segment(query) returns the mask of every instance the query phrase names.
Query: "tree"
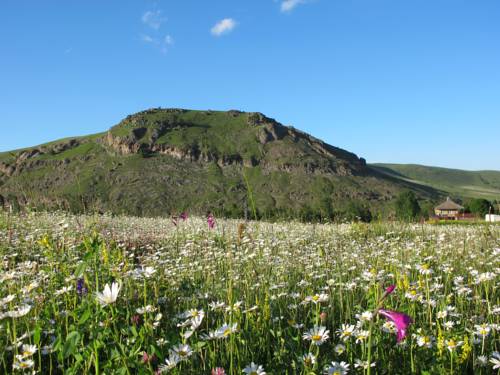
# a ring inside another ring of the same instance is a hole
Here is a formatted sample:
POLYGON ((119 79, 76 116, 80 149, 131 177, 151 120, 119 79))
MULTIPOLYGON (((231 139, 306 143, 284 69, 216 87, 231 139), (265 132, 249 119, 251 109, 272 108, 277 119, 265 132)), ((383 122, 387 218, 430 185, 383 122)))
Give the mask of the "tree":
POLYGON ((475 215, 479 216, 483 216, 489 213, 490 207, 493 212, 493 208, 491 204, 488 200, 480 198, 475 198, 470 201, 467 206, 468 210, 475 215))
POLYGON ((430 201, 425 201, 420 205, 421 207, 421 214, 420 214, 423 218, 427 219, 434 214, 434 204, 430 201))
POLYGON ((496 200, 495 199, 492 203, 493 207, 492 213, 500 213, 500 201, 496 200))
POLYGON ((413 191, 402 191, 399 195, 395 203, 396 213, 396 217, 401 220, 408 221, 412 221, 416 219, 421 213, 421 209, 417 199, 413 191))
POLYGON ((318 211, 313 210, 313 208, 306 204, 305 204, 299 209, 299 214, 301 221, 306 222, 316 222, 320 220, 320 215, 318 211))
POLYGON ((345 211, 344 218, 350 221, 355 221, 370 222, 372 219, 372 215, 369 209, 365 206, 355 201, 350 201, 345 211))
POLYGON ((332 200, 329 196, 325 196, 320 199, 319 205, 319 209, 321 216, 322 220, 332 220, 334 217, 334 212, 333 207, 332 200))

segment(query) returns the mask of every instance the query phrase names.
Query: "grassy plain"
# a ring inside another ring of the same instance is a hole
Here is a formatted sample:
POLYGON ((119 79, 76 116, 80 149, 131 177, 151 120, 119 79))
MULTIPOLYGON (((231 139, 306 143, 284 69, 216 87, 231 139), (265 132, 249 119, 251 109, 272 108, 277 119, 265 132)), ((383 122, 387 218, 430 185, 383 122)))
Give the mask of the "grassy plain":
POLYGON ((500 311, 498 284, 500 245, 500 225, 449 226, 391 223, 324 225, 252 222, 216 219, 215 227, 210 230, 204 218, 169 219, 99 216, 75 216, 59 213, 40 213, 13 216, 3 213, 0 217, 0 371, 5 373, 80 374, 84 373, 129 374, 171 373, 176 374, 209 374, 214 370, 228 374, 436 374, 497 373, 500 365, 498 332, 500 311), (380 309, 404 313, 413 320, 399 344, 395 336, 402 329, 397 320, 385 319, 380 309), (383 292, 392 284, 396 287, 392 293, 383 292), (105 290, 115 282, 115 289, 105 290))

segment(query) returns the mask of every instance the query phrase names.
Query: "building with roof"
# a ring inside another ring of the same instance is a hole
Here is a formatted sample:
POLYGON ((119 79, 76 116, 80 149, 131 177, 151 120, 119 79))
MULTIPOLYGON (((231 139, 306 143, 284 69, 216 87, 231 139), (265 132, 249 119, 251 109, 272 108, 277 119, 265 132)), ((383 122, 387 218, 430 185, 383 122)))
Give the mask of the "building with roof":
POLYGON ((463 213, 464 207, 458 204, 453 201, 448 197, 447 197, 446 201, 435 207, 434 212, 435 210, 435 215, 439 217, 439 218, 450 219, 458 219, 459 216, 462 211, 463 213))

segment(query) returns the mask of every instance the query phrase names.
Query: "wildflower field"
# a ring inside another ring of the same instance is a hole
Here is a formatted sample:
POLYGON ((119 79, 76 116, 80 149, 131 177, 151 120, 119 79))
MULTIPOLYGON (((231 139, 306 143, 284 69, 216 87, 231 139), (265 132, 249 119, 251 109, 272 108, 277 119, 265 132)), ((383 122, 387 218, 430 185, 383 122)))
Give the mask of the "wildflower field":
POLYGON ((99 216, 75 216, 59 213, 43 213, 16 215, 0 214, 0 373, 83 374, 390 374, 498 374, 500 367, 499 317, 500 225, 444 226, 394 223, 313 225, 298 223, 271 223, 180 217, 176 220, 99 216))

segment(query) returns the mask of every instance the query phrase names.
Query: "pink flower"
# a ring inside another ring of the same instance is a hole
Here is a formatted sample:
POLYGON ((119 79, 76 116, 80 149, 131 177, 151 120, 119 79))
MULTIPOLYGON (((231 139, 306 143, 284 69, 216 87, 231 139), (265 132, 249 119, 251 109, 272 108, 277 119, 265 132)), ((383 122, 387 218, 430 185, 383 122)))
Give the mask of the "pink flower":
POLYGON ((151 362, 155 362, 157 358, 155 354, 149 355, 149 354, 145 352, 143 353, 142 362, 146 364, 151 362))
POLYGON ((179 216, 180 219, 184 221, 186 221, 188 219, 188 215, 187 212, 183 211, 185 212, 182 212, 179 216))
POLYGON ((403 313, 398 312, 389 310, 379 309, 378 313, 394 323, 396 327, 397 331, 397 342, 403 341, 406 336, 406 331, 409 326, 413 321, 412 321, 411 317, 403 313))
POLYGON ((219 367, 212 369, 211 374, 212 375, 226 375, 225 370, 223 368, 219 367))
POLYGON ((385 290, 385 294, 386 296, 390 294, 395 290, 396 286, 395 285, 392 285, 388 286, 385 290))
POLYGON ((133 324, 137 326, 141 324, 141 316, 136 314, 131 317, 131 321, 133 324))
POLYGON ((208 213, 207 219, 207 223, 209 227, 209 229, 213 229, 214 228, 216 223, 215 220, 214 216, 210 213, 209 215, 208 213))

